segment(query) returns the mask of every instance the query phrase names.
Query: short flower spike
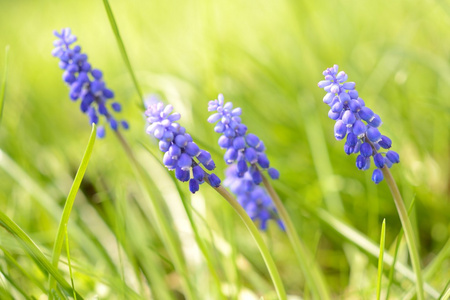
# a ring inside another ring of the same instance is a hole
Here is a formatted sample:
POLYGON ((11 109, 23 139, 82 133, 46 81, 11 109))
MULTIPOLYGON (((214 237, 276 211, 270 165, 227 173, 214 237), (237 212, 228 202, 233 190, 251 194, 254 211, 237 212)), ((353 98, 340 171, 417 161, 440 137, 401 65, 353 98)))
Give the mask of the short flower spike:
POLYGON ((385 165, 390 168, 393 163, 399 163, 400 159, 398 154, 391 150, 384 152, 378 152, 381 148, 385 149, 389 149, 392 143, 390 139, 380 133, 379 128, 382 123, 380 117, 369 108, 365 106, 365 102, 360 98, 358 92, 356 91, 354 82, 347 82, 348 76, 344 71, 338 72, 338 67, 336 64, 331 68, 326 69, 323 73, 325 80, 319 82, 318 86, 327 92, 322 101, 330 106, 329 117, 336 121, 334 133, 337 140, 342 140, 347 136, 344 150, 348 155, 352 153, 359 154, 356 160, 356 167, 361 170, 368 170, 370 167, 372 157, 376 168, 372 176, 372 180, 377 184, 383 180, 383 176, 381 169, 385 165))
POLYGON ((172 105, 165 106, 162 102, 158 102, 149 105, 145 113, 148 118, 149 125, 146 132, 159 140, 159 147, 161 151, 165 153, 163 159, 164 165, 170 170, 175 170, 175 175, 177 179, 183 182, 189 181, 189 188, 192 193, 198 192, 200 184, 204 183, 206 177, 213 187, 218 187, 221 181, 214 173, 207 174, 200 165, 210 171, 215 170, 215 164, 208 152, 199 148, 193 141, 192 137, 187 133, 184 127, 175 122, 180 119, 180 113, 172 113, 173 109, 172 105))
POLYGON ((214 130, 218 133, 222 134, 218 141, 220 147, 226 149, 224 156, 225 162, 230 165, 226 172, 227 178, 224 184, 230 188, 232 192, 237 195, 237 199, 241 205, 247 212, 250 217, 255 220, 260 220, 260 228, 265 231, 267 221, 271 219, 275 219, 283 230, 284 228, 283 223, 279 220, 276 209, 271 199, 263 188, 258 185, 262 182, 262 177, 261 170, 267 170, 268 175, 273 179, 279 179, 280 173, 275 168, 271 168, 269 160, 264 152, 265 148, 264 143, 255 135, 251 133, 247 133, 247 126, 242 123, 240 116, 242 112, 241 108, 233 108, 233 104, 230 102, 225 103, 223 95, 219 94, 218 99, 210 101, 208 107, 208 111, 215 113, 208 118, 208 122, 212 123, 216 123, 214 130))
MULTIPOLYGON (((99 124, 99 115, 103 115, 112 130, 117 131, 120 126, 124 129, 128 129, 129 126, 127 122, 123 120, 119 122, 113 117, 112 111, 117 112, 121 112, 121 105, 117 102, 112 102, 114 95, 113 91, 107 88, 103 80, 103 75, 101 71, 97 69, 93 69, 88 61, 87 55, 81 52, 81 47, 77 45, 72 47, 72 45, 77 40, 76 36, 72 35, 70 28, 64 28, 60 33, 55 30, 54 34, 58 39, 54 41, 55 48, 52 52, 52 55, 60 59, 59 65, 61 69, 66 70, 63 74, 63 79, 70 87, 69 97, 74 101, 81 99, 80 108, 82 112, 88 115, 90 123, 99 124)), ((105 130, 103 126, 99 126, 97 132, 97 136, 101 138, 105 136, 105 130)))

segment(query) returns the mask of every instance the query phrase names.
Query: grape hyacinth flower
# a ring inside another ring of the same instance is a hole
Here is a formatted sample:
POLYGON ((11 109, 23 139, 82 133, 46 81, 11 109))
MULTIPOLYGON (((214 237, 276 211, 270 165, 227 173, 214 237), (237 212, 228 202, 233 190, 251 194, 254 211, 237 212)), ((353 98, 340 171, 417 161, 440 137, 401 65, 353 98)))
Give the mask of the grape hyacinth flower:
POLYGON ((275 220, 283 230, 285 229, 283 223, 279 218, 275 207, 270 197, 266 192, 265 189, 255 183, 249 172, 247 172, 241 177, 238 176, 239 172, 237 171, 238 166, 235 162, 226 169, 226 178, 224 182, 224 186, 229 187, 231 191, 235 194, 238 202, 242 206, 253 221, 259 220, 259 226, 261 230, 267 230, 267 222, 271 219, 275 220))
POLYGON ((206 177, 212 187, 219 187, 221 180, 213 173, 207 174, 200 165, 211 171, 215 169, 215 164, 211 157, 210 153, 201 149, 194 143, 192 138, 186 131, 184 127, 175 122, 180 119, 180 113, 172 113, 173 109, 172 105, 165 106, 162 102, 150 104, 145 112, 149 125, 146 132, 159 140, 159 149, 164 152, 163 163, 170 170, 175 170, 175 175, 177 179, 183 182, 189 181, 189 188, 192 193, 199 191, 199 185, 203 183, 206 177))
MULTIPOLYGON (((225 150, 224 159, 227 164, 231 165, 227 172, 227 182, 229 187, 237 196, 239 202, 244 208, 252 219, 260 219, 260 225, 261 229, 265 230, 267 220, 272 219, 278 219, 276 210, 270 198, 264 189, 258 186, 262 181, 261 169, 266 170, 272 179, 278 179, 280 174, 275 168, 271 168, 269 160, 264 152, 265 148, 264 143, 255 135, 251 133, 247 133, 247 126, 242 124, 240 116, 242 112, 241 108, 233 108, 233 104, 230 102, 225 103, 223 95, 219 94, 218 99, 210 101, 208 105, 208 111, 212 112, 216 112, 208 118, 208 123, 216 123, 214 130, 218 133, 222 134, 218 141, 219 146, 225 150)), ((282 228, 284 228, 282 222, 278 222, 282 228)))
POLYGON ((344 71, 338 72, 338 66, 335 65, 331 68, 326 69, 323 73, 325 80, 319 82, 318 86, 327 92, 322 101, 331 107, 327 116, 336 121, 334 129, 335 137, 338 141, 347 138, 344 146, 344 150, 348 156, 353 153, 358 154, 356 161, 357 169, 364 170, 370 169, 372 158, 376 167, 372 175, 372 180, 377 184, 383 180, 383 174, 381 170, 385 165, 389 168, 395 163, 400 163, 399 155, 390 149, 392 143, 390 138, 381 134, 379 128, 382 123, 380 117, 369 108, 365 106, 365 102, 359 96, 358 92, 356 91, 354 82, 347 82, 348 76, 344 71), (378 151, 382 148, 388 151, 378 151))
MULTIPOLYGON (((120 125, 123 129, 128 129, 129 125, 125 120, 118 122, 113 116, 110 109, 106 108, 108 104, 114 112, 121 112, 121 105, 117 102, 110 103, 110 99, 114 98, 114 92, 107 88, 103 80, 103 75, 101 71, 97 69, 93 69, 88 61, 87 55, 81 52, 81 47, 78 45, 71 47, 77 40, 76 36, 72 35, 70 28, 64 28, 60 33, 55 30, 54 34, 58 39, 54 41, 55 48, 52 52, 52 55, 60 59, 59 65, 61 69, 66 70, 63 74, 63 79, 70 87, 69 97, 74 101, 81 99, 80 108, 82 112, 88 115, 90 123, 99 124, 99 115, 103 115, 112 130, 117 131, 120 125)), ((105 127, 99 126, 97 132, 97 136, 101 138, 105 136, 105 127)))

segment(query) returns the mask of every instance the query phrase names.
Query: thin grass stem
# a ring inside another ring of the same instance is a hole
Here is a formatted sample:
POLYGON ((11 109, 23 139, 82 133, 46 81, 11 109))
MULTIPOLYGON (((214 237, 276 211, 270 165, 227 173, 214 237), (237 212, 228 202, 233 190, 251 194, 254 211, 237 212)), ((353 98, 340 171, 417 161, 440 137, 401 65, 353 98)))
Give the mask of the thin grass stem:
POLYGON ((317 266, 305 247, 300 240, 294 226, 288 213, 275 190, 265 176, 263 174, 263 183, 273 201, 282 221, 284 223, 288 237, 293 247, 301 268, 310 287, 312 292, 316 299, 330 299, 330 298, 325 281, 317 266))
POLYGON ((196 300, 197 298, 192 285, 189 279, 189 274, 177 238, 168 222, 167 218, 164 214, 161 205, 161 201, 157 201, 155 197, 150 196, 151 192, 150 188, 144 184, 145 181, 150 182, 146 176, 146 174, 141 166, 135 157, 131 148, 120 132, 116 131, 116 135, 132 164, 133 169, 140 180, 138 181, 142 189, 147 193, 150 200, 151 211, 153 214, 152 222, 154 219, 154 225, 161 230, 160 235, 161 238, 167 248, 173 259, 175 268, 179 273, 182 279, 183 287, 186 293, 186 299, 196 300))
MULTIPOLYGON (((219 187, 213 187, 232 207, 236 212, 245 224, 256 243, 264 260, 269 272, 276 290, 279 299, 283 300, 287 299, 286 293, 282 281, 272 257, 257 228, 251 219, 242 207, 237 201, 224 187, 220 185, 219 187)), ((209 184, 210 184, 206 177, 205 180, 209 184)))
POLYGON ((383 259, 385 247, 385 219, 383 219, 380 241, 380 251, 378 261, 378 267, 377 286, 377 300, 380 300, 381 294, 381 286, 383 271, 383 259))
POLYGON ((418 250, 412 226, 408 216, 408 212, 407 211, 400 193, 396 183, 388 167, 386 165, 381 169, 392 195, 401 221, 410 255, 412 266, 416 277, 416 281, 417 299, 420 300, 424 299, 424 292, 423 281, 418 250))
MULTIPOLYGON (((69 220, 71 211, 79 188, 82 180, 86 171, 96 138, 96 125, 92 123, 92 129, 90 137, 80 165, 76 174, 70 190, 66 200, 61 218, 59 223, 52 254, 52 265, 57 269, 64 241, 65 229, 69 220)), ((51 291, 56 287, 56 281, 51 275, 49 278, 49 299, 52 299, 51 291)))

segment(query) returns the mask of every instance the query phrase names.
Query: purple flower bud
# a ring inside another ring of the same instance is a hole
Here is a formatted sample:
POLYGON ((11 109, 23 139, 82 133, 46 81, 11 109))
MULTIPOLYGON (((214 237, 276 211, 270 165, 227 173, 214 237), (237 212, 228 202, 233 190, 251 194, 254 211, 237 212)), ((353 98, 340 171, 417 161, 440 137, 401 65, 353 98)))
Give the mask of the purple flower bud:
POLYGON ((269 168, 268 171, 269 176, 273 179, 275 179, 273 180, 279 179, 280 175, 279 171, 277 169, 273 168, 269 168))
POLYGON ((269 164, 270 164, 268 159, 266 155, 263 153, 259 153, 258 156, 258 164, 264 169, 265 169, 269 168, 269 164))
POLYGON ((340 120, 338 120, 335 125, 334 130, 336 140, 341 140, 344 138, 345 138, 347 132, 347 128, 345 124, 340 120))
POLYGON ((179 159, 178 158, 181 154, 181 148, 174 144, 172 144, 169 149, 168 152, 171 158, 175 159, 179 159))
POLYGON ((361 155, 358 155, 357 159, 356 160, 356 165, 358 169, 362 170, 364 168, 365 164, 365 157, 361 155))
POLYGON ((249 146, 255 148, 257 147, 260 141, 258 137, 256 135, 252 134, 248 134, 246 137, 246 141, 249 146))
POLYGON ((371 121, 368 122, 368 126, 369 125, 373 127, 377 127, 381 126, 382 122, 380 117, 378 117, 380 116, 375 114, 371 120, 371 121))
POLYGON ((349 132, 347 136, 346 145, 347 145, 351 147, 357 146, 356 145, 358 141, 358 138, 357 137, 354 133, 350 132, 350 134, 349 132))
POLYGON ((192 159, 188 154, 184 153, 182 153, 179 158, 177 164, 182 170, 187 171, 191 168, 192 164, 192 159))
POLYGON ((380 153, 378 153, 374 155, 373 159, 375 164, 377 168, 383 168, 384 164, 384 158, 382 154, 380 153))
POLYGON ((256 163, 258 159, 257 154, 257 152, 252 148, 247 148, 245 151, 245 157, 248 162, 252 164, 256 163))
POLYGON ((176 136, 175 137, 174 141, 177 146, 181 148, 184 148, 187 144, 188 143, 187 139, 184 135, 180 134, 176 136))
POLYGON ((199 184, 197 180, 195 179, 190 179, 189 182, 189 189, 192 194, 195 194, 199 189, 199 184))
POLYGON ((229 147, 231 148, 228 148, 224 156, 224 159, 227 164, 231 164, 232 163, 237 159, 238 155, 239 152, 235 149, 233 147, 229 147))
POLYGON ((361 108, 358 114, 359 114, 360 117, 367 122, 369 122, 373 119, 374 115, 373 111, 369 108, 364 106, 364 107, 361 108))
POLYGON ((235 138, 234 138, 233 142, 233 146, 235 150, 241 150, 245 149, 245 145, 246 146, 244 137, 240 136, 235 138))
POLYGON ((189 181, 190 175, 189 171, 183 169, 179 167, 178 166, 175 170, 175 175, 177 179, 183 182, 189 181))
POLYGON ((343 115, 342 120, 342 121, 347 127, 351 127, 352 124, 355 123, 356 119, 355 115, 350 110, 346 110, 343 115))
POLYGON ((353 132, 358 138, 362 138, 366 132, 366 126, 362 121, 358 120, 353 124, 353 132))
POLYGON ((369 126, 367 130, 367 136, 370 141, 374 143, 379 142, 381 139, 381 134, 377 128, 369 126))
POLYGON ((218 143, 220 147, 225 149, 231 147, 232 143, 232 140, 223 135, 219 137, 218 143))
POLYGON ((377 168, 377 169, 374 170, 372 176, 372 181, 376 184, 380 183, 384 178, 383 174, 381 170, 377 168))
POLYGON ((354 113, 358 113, 361 109, 361 105, 357 100, 353 100, 349 102, 349 106, 350 110, 354 113))
POLYGON ((203 178, 205 174, 205 173, 202 168, 198 165, 197 165, 192 168, 193 175, 193 179, 194 178, 199 181, 201 181, 203 178))
POLYGON ((399 163, 400 161, 399 154, 397 152, 390 150, 386 153, 386 156, 389 160, 390 161, 393 163, 399 163))
POLYGON ((216 188, 220 186, 221 181, 219 177, 218 177, 213 173, 209 175, 208 179, 211 185, 211 186, 216 188))
POLYGON ((194 157, 200 154, 200 148, 193 142, 188 142, 185 147, 184 149, 186 153, 193 157, 194 157))
POLYGON ((386 136, 382 135, 381 138, 381 139, 378 143, 381 147, 385 149, 389 149, 391 147, 392 143, 391 139, 386 136))
POLYGON ((369 157, 372 156, 372 152, 373 152, 371 145, 368 143, 363 143, 360 148, 361 155, 365 157, 369 157))

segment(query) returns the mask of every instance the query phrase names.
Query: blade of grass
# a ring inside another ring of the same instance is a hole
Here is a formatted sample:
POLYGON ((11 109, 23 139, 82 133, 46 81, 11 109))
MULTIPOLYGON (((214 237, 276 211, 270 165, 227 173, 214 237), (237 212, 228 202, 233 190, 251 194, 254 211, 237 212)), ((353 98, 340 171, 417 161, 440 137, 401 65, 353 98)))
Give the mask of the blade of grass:
POLYGON ((320 299, 330 299, 329 293, 327 289, 327 286, 319 267, 314 261, 307 249, 301 241, 297 233, 294 225, 288 213, 275 190, 265 176, 262 174, 263 183, 276 207, 282 221, 286 228, 286 232, 294 250, 294 251, 306 280, 315 298, 320 299))
POLYGON ((439 297, 439 299, 445 300, 450 299, 450 282, 449 280, 446 286, 443 291, 439 297))
MULTIPOLYGON (((179 243, 178 237, 171 225, 170 218, 164 214, 164 202, 160 199, 164 198, 159 192, 154 182, 148 177, 143 168, 136 158, 131 148, 120 132, 116 131, 116 135, 131 163, 133 169, 138 179, 138 183, 143 193, 150 201, 148 201, 150 208, 147 215, 152 216, 150 219, 154 227, 160 229, 160 237, 167 248, 174 262, 175 268, 181 277, 183 286, 187 299, 197 299, 190 275, 188 271, 183 253, 179 243)), ((140 206, 144 209, 144 205, 140 206)))
POLYGON ((103 0, 103 2, 111 27, 113 31, 120 51, 123 59, 128 70, 132 78, 132 80, 140 98, 139 106, 143 106, 143 98, 144 100, 143 94, 136 77, 127 54, 125 46, 122 39, 114 16, 110 5, 108 0, 103 0))
POLYGON ((410 220, 401 195, 399 191, 396 183, 388 167, 384 166, 381 170, 382 170, 385 180, 385 181, 389 188, 393 197, 398 213, 400 219, 403 227, 410 255, 410 258, 415 275, 416 279, 415 283, 417 291, 417 298, 420 300, 424 299, 424 286, 420 261, 420 258, 413 228, 411 224, 410 220))
POLYGON ((49 273, 61 286, 68 294, 76 293, 78 299, 83 299, 83 297, 76 292, 59 273, 57 270, 44 255, 37 246, 27 234, 13 221, 0 210, 0 225, 2 226, 9 232, 18 239, 24 250, 29 254, 39 267, 49 273))
MULTIPOLYGON (((72 289, 75 290, 73 276, 72 272, 72 268, 70 258, 69 243, 69 239, 67 229, 67 225, 65 228, 65 234, 66 240, 65 238, 66 244, 66 249, 68 264, 70 277, 72 289)), ((74 293, 73 295, 75 300, 77 300, 76 294, 74 293)))
MULTIPOLYGON (((76 174, 70 190, 66 200, 62 215, 60 220, 56 237, 53 249, 52 258, 52 264, 57 270, 60 257, 65 235, 65 229, 69 220, 71 211, 78 191, 82 180, 86 171, 93 149, 96 137, 96 125, 92 123, 92 129, 90 137, 80 165, 76 174)), ((49 291, 53 290, 56 286, 56 282, 54 281, 53 277, 49 277, 49 291)), ((51 299, 51 294, 49 294, 49 298, 51 299)))
MULTIPOLYGON (((191 208, 187 198, 185 194, 181 189, 178 182, 174 176, 173 172, 170 172, 170 177, 177 190, 180 197, 185 210, 194 233, 194 236, 199 248, 203 255, 207 263, 207 265, 217 287, 220 299, 226 299, 222 291, 220 280, 216 271, 213 264, 212 260, 200 235, 197 227, 193 218, 191 208)), ((154 159, 154 160, 164 168, 165 168, 158 157, 147 147, 143 144, 141 144, 154 159)))
POLYGON ((383 271, 383 260, 385 245, 385 219, 383 219, 380 242, 380 249, 378 261, 378 268, 377 287, 377 300, 380 300, 381 294, 381 286, 383 271))
MULTIPOLYGON (((391 267, 389 274, 389 280, 387 288, 386 297, 386 299, 389 299, 390 289, 393 283, 394 273, 395 269, 395 265, 397 261, 399 247, 402 239, 403 237, 403 228, 401 228, 398 235, 397 234, 397 239, 394 253, 393 262, 393 267, 391 267)), ((412 211, 413 207, 415 203, 415 198, 413 198, 410 205, 408 212, 409 215, 412 211)))
MULTIPOLYGON (((276 182, 278 188, 283 189, 285 194, 293 195, 297 198, 296 202, 305 210, 311 214, 311 216, 319 221, 335 234, 336 233, 343 237, 348 241, 356 246, 374 258, 378 258, 379 251, 379 247, 365 235, 347 224, 322 208, 314 207, 305 201, 300 201, 301 195, 296 191, 281 182, 276 182)), ((416 278, 414 272, 404 264, 398 263, 395 266, 396 271, 415 284, 416 278)), ((437 298, 439 294, 432 286, 425 282, 424 289, 432 298, 437 298)), ((385 253, 384 263, 391 267, 393 266, 393 257, 387 253, 385 253)))
POLYGON ((28 296, 26 292, 18 285, 17 281, 13 279, 0 267, 0 273, 11 285, 12 286, 23 296, 23 298, 28 300, 29 299, 31 300, 32 298, 28 296))
POLYGON ((0 123, 2 119, 4 105, 5 97, 6 85, 7 79, 8 63, 9 45, 7 45, 5 51, 5 65, 4 70, 2 83, 0 89, 0 123))
POLYGON ((0 248, 2 251, 4 255, 4 257, 7 263, 12 266, 27 278, 31 281, 44 293, 46 293, 46 290, 43 284, 34 276, 33 276, 28 272, 24 270, 24 269, 4 247, 0 246, 0 248))

